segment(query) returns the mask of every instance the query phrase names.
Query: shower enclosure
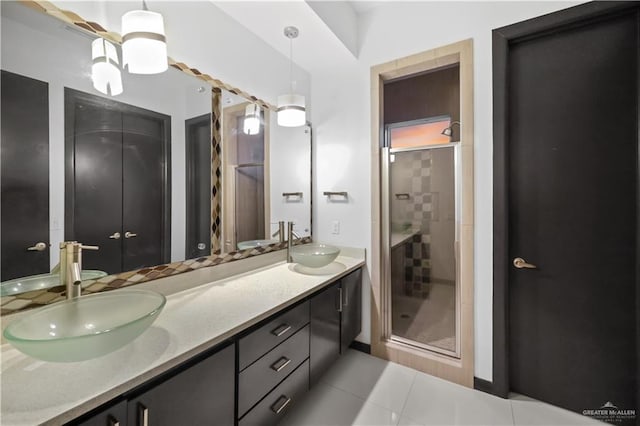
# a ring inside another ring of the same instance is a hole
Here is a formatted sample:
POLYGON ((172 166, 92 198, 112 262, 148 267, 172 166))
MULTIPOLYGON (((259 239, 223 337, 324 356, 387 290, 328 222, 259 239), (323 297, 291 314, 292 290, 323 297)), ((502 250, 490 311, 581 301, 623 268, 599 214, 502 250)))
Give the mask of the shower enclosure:
POLYGON ((424 119, 390 124, 385 127, 385 142, 382 153, 383 200, 383 240, 387 245, 383 248, 388 292, 386 306, 391 313, 386 335, 391 340, 454 357, 460 356, 460 337, 459 304, 460 296, 458 253, 460 207, 460 142, 450 142, 450 130, 453 125, 448 115, 424 119))

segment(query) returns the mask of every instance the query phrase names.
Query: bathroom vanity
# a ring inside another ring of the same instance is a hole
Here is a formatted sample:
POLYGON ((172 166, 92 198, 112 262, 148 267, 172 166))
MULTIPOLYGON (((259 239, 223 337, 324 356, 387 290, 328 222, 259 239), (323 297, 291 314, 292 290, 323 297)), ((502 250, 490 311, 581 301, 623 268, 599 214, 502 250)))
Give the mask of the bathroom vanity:
MULTIPOLYGON (((167 295, 167 305, 154 324, 136 340, 117 351, 96 359, 75 363, 46 363, 30 358, 5 344, 2 348, 2 424, 9 425, 57 424, 106 425, 203 425, 258 425, 276 424, 299 400, 349 345, 360 331, 361 307, 361 269, 364 264, 364 250, 343 249, 342 254, 328 267, 318 269, 315 276, 298 273, 297 265, 281 262, 167 295)), ((166 293, 162 279, 140 285, 166 293)), ((188 282, 190 273, 180 277, 188 282)), ((209 268, 212 275, 218 268, 209 268)))

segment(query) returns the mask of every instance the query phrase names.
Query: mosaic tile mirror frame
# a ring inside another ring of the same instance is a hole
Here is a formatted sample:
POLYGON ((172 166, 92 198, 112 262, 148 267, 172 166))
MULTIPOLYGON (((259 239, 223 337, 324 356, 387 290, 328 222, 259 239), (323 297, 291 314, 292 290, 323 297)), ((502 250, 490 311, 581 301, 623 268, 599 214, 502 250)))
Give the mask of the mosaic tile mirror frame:
MULTIPOLYGON (((152 280, 238 260, 279 250, 286 248, 286 242, 264 243, 255 247, 239 250, 235 240, 233 246, 225 245, 222 218, 225 191, 230 191, 232 187, 221 182, 221 177, 225 175, 225 167, 240 169, 238 164, 224 164, 229 159, 224 156, 223 139, 224 126, 223 121, 224 108, 230 96, 245 102, 259 105, 262 109, 265 123, 275 117, 273 105, 183 63, 169 58, 170 67, 199 80, 203 85, 198 91, 209 91, 206 87, 210 87, 210 151, 211 177, 209 189, 210 203, 210 244, 206 247, 207 255, 184 260, 178 260, 110 274, 100 278, 83 282, 83 293, 93 293, 116 289, 152 280)), ((47 1, 21 1, 18 6, 22 7, 26 6, 30 12, 37 11, 41 17, 53 17, 64 24, 65 29, 73 28, 73 32, 82 32, 85 38, 99 36, 119 46, 122 40, 119 34, 108 31, 101 24, 87 21, 74 12, 61 9, 47 1)), ((1 316, 19 311, 38 307, 65 299, 65 288, 58 286, 16 294, 3 295, 0 300, 2 305, 1 316)), ((310 230, 311 226, 311 143, 310 126, 305 126, 304 131, 309 139, 309 181, 305 190, 305 197, 309 204, 309 217, 302 236, 294 242, 300 244, 311 242, 310 230)), ((264 223, 259 226, 260 231, 268 239, 274 228, 273 217, 266 213, 264 223)), ((265 199, 266 208, 269 208, 268 193, 265 199)), ((57 250, 53 243, 49 250, 57 250)), ((265 138, 268 147, 269 138, 267 134, 265 138)), ((269 189, 268 182, 264 191, 269 189)), ((3 21, 5 5, 3 3, 3 21)), ((65 230, 65 240, 68 234, 65 230)), ((268 171, 266 163, 264 169, 268 171)), ((84 243, 92 242, 80 240, 84 243)), ((269 156, 263 153, 263 157, 269 156)))

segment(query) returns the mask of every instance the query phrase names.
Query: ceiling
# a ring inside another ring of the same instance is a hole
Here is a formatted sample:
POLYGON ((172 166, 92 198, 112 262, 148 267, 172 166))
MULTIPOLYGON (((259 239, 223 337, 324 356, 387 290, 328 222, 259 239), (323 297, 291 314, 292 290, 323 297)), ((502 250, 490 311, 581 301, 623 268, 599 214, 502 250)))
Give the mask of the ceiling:
MULTIPOLYGON (((210 0, 220 9, 288 58, 290 53, 290 44, 289 39, 285 37, 283 31, 286 26, 296 26, 299 30, 299 36, 293 42, 293 59, 296 64, 311 73, 321 72, 326 74, 335 72, 335 64, 357 61, 355 55, 340 38, 327 22, 336 24, 330 20, 324 19, 304 0, 284 1, 222 1, 210 0)), ((323 9, 329 6, 328 12, 333 14, 339 20, 344 18, 344 13, 340 13, 339 7, 345 7, 348 2, 327 2, 323 5, 323 9), (335 12, 330 8, 336 7, 335 12)), ((352 27, 357 23, 346 21, 336 23, 352 27)), ((364 3, 356 7, 365 8, 364 2, 350 2, 348 3, 364 3)), ((355 15, 351 5, 347 5, 348 9, 355 15)))
POLYGON ((355 0, 345 2, 359 15, 364 14, 378 7, 384 3, 381 1, 356 0, 355 0))

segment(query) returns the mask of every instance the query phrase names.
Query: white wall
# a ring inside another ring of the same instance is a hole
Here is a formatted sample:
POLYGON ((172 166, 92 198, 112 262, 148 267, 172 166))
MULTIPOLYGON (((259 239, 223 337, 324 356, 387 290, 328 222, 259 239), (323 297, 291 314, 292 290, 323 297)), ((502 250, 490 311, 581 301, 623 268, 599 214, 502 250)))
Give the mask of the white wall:
MULTIPOLYGON (((356 63, 335 64, 340 76, 312 73, 313 116, 316 148, 315 164, 316 178, 314 205, 314 234, 320 241, 371 248, 371 201, 370 162, 370 66, 472 37, 474 45, 475 185, 475 305, 474 309, 475 331, 475 376, 492 381, 492 139, 491 30, 503 26, 574 5, 568 2, 384 2, 359 18, 360 55, 356 63), (350 199, 349 204, 331 204, 320 195, 326 189, 349 190, 350 199), (341 235, 331 234, 331 223, 335 220, 341 221, 341 235)), ((363 332, 358 340, 370 343, 369 324, 370 292, 363 292, 363 332)))

